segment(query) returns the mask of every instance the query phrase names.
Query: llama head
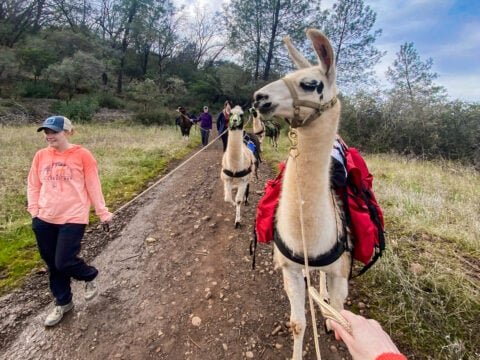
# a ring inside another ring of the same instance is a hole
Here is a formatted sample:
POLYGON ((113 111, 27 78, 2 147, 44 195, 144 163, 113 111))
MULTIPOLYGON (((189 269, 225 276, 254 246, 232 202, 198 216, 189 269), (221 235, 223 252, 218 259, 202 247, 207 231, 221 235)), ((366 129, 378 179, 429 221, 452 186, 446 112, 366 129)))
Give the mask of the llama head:
POLYGON ((336 79, 335 56, 331 45, 327 37, 319 31, 314 29, 308 29, 307 35, 311 42, 318 59, 318 64, 313 65, 294 47, 289 38, 284 39, 289 55, 299 70, 287 75, 283 78, 267 85, 254 93, 254 107, 263 115, 269 116, 276 115, 291 119, 295 117, 295 111, 301 119, 317 113, 319 108, 326 107, 336 101, 336 79), (295 95, 299 99, 294 99, 295 95))
POLYGON ((243 130, 244 120, 244 116, 243 118, 244 113, 242 109, 239 105, 238 105, 233 108, 232 109, 230 113, 229 124, 229 129, 232 130, 243 130))

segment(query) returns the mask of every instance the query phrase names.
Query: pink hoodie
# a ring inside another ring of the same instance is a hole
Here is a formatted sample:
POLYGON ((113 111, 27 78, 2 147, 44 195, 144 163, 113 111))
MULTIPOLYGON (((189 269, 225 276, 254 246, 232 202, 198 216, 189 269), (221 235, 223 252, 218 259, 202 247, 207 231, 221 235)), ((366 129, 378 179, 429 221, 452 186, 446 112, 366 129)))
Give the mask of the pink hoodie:
POLYGON ((35 154, 28 178, 28 210, 31 215, 47 222, 55 224, 75 223, 82 224, 88 224, 91 204, 93 204, 96 213, 102 222, 109 221, 112 216, 105 204, 98 173, 96 160, 88 150, 78 145, 74 145, 62 153, 51 147, 40 150, 35 154))

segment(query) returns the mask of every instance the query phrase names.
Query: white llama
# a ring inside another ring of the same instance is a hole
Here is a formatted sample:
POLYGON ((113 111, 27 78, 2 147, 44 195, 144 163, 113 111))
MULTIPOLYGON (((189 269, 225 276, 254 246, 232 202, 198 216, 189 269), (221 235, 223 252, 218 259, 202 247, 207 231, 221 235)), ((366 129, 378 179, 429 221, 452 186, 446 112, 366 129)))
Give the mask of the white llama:
POLYGON ((230 203, 236 207, 235 224, 236 228, 240 226, 241 218, 241 202, 248 203, 249 184, 253 176, 256 172, 256 160, 254 154, 243 142, 244 135, 243 128, 244 123, 243 116, 243 110, 237 105, 231 110, 231 114, 229 120, 228 141, 226 150, 223 156, 222 165, 221 178, 224 184, 224 201, 230 203), (232 192, 235 187, 237 191, 234 202, 232 192))
POLYGON ((350 264, 350 254, 344 251, 346 242, 338 211, 330 191, 330 156, 338 125, 341 105, 337 99, 335 59, 332 47, 328 39, 319 30, 309 29, 307 35, 311 41, 319 61, 319 65, 312 65, 293 46, 288 38, 285 41, 290 56, 299 69, 279 80, 267 85, 254 93, 254 107, 265 116, 278 115, 290 120, 291 127, 296 129, 298 136, 297 157, 288 159, 284 176, 282 191, 276 215, 276 231, 274 257, 275 265, 283 270, 284 287, 290 301, 291 309, 290 320, 294 338, 293 359, 297 360, 302 358, 302 345, 306 325, 305 310, 305 284, 302 272, 304 257, 304 247, 302 239, 302 230, 310 266, 327 273, 327 283, 331 305, 340 312, 348 293, 348 279, 350 264), (304 202, 300 210, 300 195, 304 202))

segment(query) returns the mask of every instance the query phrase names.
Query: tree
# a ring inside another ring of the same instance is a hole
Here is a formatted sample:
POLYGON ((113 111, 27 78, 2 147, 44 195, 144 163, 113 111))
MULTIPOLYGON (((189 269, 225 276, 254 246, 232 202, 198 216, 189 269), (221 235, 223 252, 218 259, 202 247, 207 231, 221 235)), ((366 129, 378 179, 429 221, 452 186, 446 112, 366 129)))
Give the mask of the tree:
POLYGON ((26 35, 37 29, 43 12, 44 2, 43 0, 3 0, 0 3, 0 45, 12 47, 26 35))
POLYGON ((0 47, 0 51, 2 55, 0 57, 0 80, 7 79, 16 75, 18 71, 18 65, 16 60, 15 53, 11 48, 5 47, 0 47))
POLYGON ((445 89, 432 83, 439 76, 434 72, 432 72, 433 60, 430 58, 422 62, 412 42, 400 45, 400 51, 395 55, 397 56, 393 63, 393 67, 389 67, 386 73, 387 78, 393 85, 394 92, 407 94, 413 104, 421 98, 429 98, 433 99, 438 97, 444 95, 445 89))
POLYGON ((212 12, 207 9, 209 8, 196 6, 193 20, 187 25, 186 36, 190 43, 195 44, 196 56, 193 62, 198 66, 207 63, 212 64, 216 60, 226 47, 226 42, 224 38, 225 32, 223 27, 224 23, 217 20, 221 18, 220 12, 212 12))
POLYGON ((331 41, 336 55, 337 77, 337 81, 343 92, 353 92, 360 86, 365 87, 366 84, 372 83, 374 71, 374 67, 385 53, 378 50, 373 44, 382 33, 381 29, 373 30, 376 20, 376 14, 369 6, 365 6, 363 0, 340 0, 334 4, 331 12, 327 11, 322 13, 319 18, 319 23, 324 25, 320 26, 331 41))
POLYGON ((71 99, 78 90, 90 90, 100 85, 102 73, 103 73, 103 66, 101 62, 89 54, 79 51, 71 57, 63 59, 63 61, 59 64, 52 64, 47 68, 46 73, 50 81, 57 84, 59 86, 58 91, 66 90, 68 94, 68 98, 71 99))
POLYGON ((59 60, 58 59, 56 53, 50 51, 46 40, 36 37, 29 37, 25 43, 18 51, 21 64, 22 68, 33 74, 35 82, 42 73, 49 65, 59 60))
POLYGON ((285 53, 282 42, 283 37, 288 35, 293 39, 301 42, 305 41, 304 31, 310 23, 308 14, 317 12, 319 1, 296 0, 287 1, 283 0, 232 0, 225 12, 224 16, 229 34, 229 46, 240 58, 245 68, 249 69, 253 74, 254 80, 268 80, 273 72, 285 70, 285 53))
POLYGON ((154 99, 158 99, 159 93, 158 87, 152 79, 147 79, 141 82, 135 82, 130 85, 132 96, 134 99, 142 103, 144 107, 144 111, 146 111, 148 106, 154 99))

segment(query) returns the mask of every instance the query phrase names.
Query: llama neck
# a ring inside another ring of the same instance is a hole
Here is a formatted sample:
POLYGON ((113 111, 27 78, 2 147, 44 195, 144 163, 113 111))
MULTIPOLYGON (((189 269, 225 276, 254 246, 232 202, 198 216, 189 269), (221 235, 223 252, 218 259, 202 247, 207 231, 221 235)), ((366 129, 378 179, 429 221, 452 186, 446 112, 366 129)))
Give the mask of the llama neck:
POLYGON ((243 149, 243 130, 229 130, 228 135, 228 141, 226 151, 226 158, 228 162, 227 167, 232 171, 238 171, 244 169, 239 169, 245 164, 246 160, 244 156, 243 149))
POLYGON ((291 157, 288 161, 284 179, 282 193, 277 214, 277 227, 282 238, 288 247, 299 253, 303 253, 302 240, 300 236, 299 198, 298 189, 303 200, 303 212, 304 232, 309 256, 314 256, 326 252, 335 244, 337 232, 334 208, 330 192, 330 162, 331 152, 337 129, 339 114, 339 105, 316 119, 305 128, 298 128, 298 156, 294 161, 291 157))
POLYGON ((263 130, 262 124, 260 119, 254 117, 253 120, 253 129, 254 133, 257 133, 263 130))

